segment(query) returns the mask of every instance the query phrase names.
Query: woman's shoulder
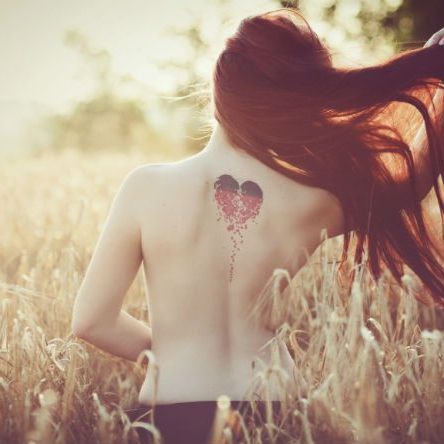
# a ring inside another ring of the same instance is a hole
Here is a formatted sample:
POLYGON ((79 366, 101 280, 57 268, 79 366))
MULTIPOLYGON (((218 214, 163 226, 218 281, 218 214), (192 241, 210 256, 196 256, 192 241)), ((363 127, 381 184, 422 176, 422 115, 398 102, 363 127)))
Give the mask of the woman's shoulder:
POLYGON ((128 190, 128 195, 136 201, 147 201, 147 197, 159 196, 179 187, 182 190, 193 184, 200 178, 198 167, 194 162, 185 162, 183 159, 178 161, 168 162, 148 163, 140 164, 132 168, 127 174, 123 181, 122 187, 128 190))
POLYGON ((146 163, 140 164, 134 167, 128 171, 123 181, 125 183, 129 186, 136 190, 139 187, 145 188, 148 183, 154 184, 155 180, 165 175, 166 172, 170 170, 173 163, 161 162, 156 163, 146 163))
POLYGON ((135 177, 141 179, 149 177, 153 178, 158 177, 166 176, 170 173, 176 174, 181 170, 185 170, 190 167, 196 165, 197 156, 191 156, 186 158, 165 162, 150 162, 141 164, 135 167, 129 171, 128 176, 135 177))
POLYGON ((143 164, 140 164, 134 167, 127 172, 120 185, 118 194, 124 196, 125 199, 134 203, 134 205, 139 205, 142 200, 146 200, 146 196, 151 192, 155 193, 157 188, 158 188, 159 178, 165 168, 166 164, 158 163, 147 163, 143 164))

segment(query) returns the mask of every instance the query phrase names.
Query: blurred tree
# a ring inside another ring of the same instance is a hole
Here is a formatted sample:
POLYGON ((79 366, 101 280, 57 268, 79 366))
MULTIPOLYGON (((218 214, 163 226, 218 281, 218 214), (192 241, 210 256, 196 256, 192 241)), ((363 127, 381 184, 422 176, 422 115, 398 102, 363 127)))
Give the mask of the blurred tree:
POLYGON ((414 47, 422 46, 434 32, 444 27, 444 0, 430 0, 421 2, 410 0, 404 0, 399 8, 383 20, 383 27, 394 29, 396 39, 407 42, 414 47))
POLYGON ((85 101, 77 102, 69 112, 63 115, 52 116, 45 122, 50 138, 50 148, 57 150, 69 147, 85 151, 105 149, 118 150, 125 150, 135 148, 150 149, 153 145, 153 139, 158 139, 159 135, 151 126, 147 120, 141 100, 121 97, 118 92, 122 82, 128 82, 128 77, 122 78, 113 73, 111 56, 107 51, 93 49, 85 36, 78 32, 72 30, 65 33, 65 43, 78 51, 92 72, 95 86, 92 96, 85 101))
POLYGON ((402 4, 402 0, 276 0, 282 6, 298 8, 320 37, 324 39, 332 51, 334 62, 347 63, 352 60, 352 64, 364 62, 369 63, 376 62, 394 53, 395 49, 394 43, 396 35, 392 27, 384 25, 384 20, 397 11, 402 4))
POLYGON ((410 0, 277 0, 281 6, 298 7, 310 23, 325 22, 318 31, 321 37, 326 38, 331 47, 339 51, 344 50, 344 45, 347 41, 362 44, 367 62, 375 61, 399 50, 422 46, 433 33, 444 26, 444 0, 430 0, 422 2, 410 0), (377 54, 376 59, 371 54, 377 54), (342 35, 342 39, 337 38, 342 35))

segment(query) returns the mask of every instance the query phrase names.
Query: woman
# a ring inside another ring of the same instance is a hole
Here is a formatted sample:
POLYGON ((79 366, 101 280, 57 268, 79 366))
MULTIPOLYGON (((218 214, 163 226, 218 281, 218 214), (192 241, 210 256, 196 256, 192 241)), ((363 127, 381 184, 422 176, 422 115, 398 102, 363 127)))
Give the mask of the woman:
MULTIPOLYGON (((442 212, 444 206, 437 188, 439 174, 443 172, 444 136, 443 126, 444 28, 432 36, 425 48, 405 51, 384 63, 364 68, 338 68, 332 65, 330 52, 295 9, 284 8, 244 19, 219 56, 214 69, 212 83, 215 124, 210 140, 201 152, 178 162, 141 166, 130 172, 120 187, 75 302, 72 327, 74 334, 113 354, 135 361, 143 351, 150 350, 159 372, 149 371, 139 394, 140 408, 133 410, 132 420, 154 407, 155 423, 168 442, 203 443, 210 436, 219 396, 227 396, 235 410, 245 401, 258 399, 259 414, 263 414, 269 399, 277 411, 283 395, 277 384, 266 391, 251 389, 252 363, 256 358, 268 363, 272 357, 268 344, 275 332, 247 316, 252 305, 276 268, 286 269, 294 276, 321 242, 320 230, 326 229, 328 237, 344 234, 343 258, 351 247, 350 234, 355 231, 354 259, 359 262, 366 246, 371 273, 377 278, 385 264, 400 283, 405 263, 419 276, 436 304, 444 305, 444 270, 439 261, 439 252, 426 229, 420 204, 433 185, 442 212), (150 327, 121 310, 123 297, 142 263, 149 291, 150 327)), ((284 371, 292 377, 296 369, 282 340, 278 345, 284 371)))

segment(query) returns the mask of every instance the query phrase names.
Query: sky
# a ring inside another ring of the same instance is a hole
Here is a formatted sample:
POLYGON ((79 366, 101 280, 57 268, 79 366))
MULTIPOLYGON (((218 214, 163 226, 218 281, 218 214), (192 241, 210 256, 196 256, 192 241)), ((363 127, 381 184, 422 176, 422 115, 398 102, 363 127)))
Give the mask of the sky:
MULTIPOLYGON (((209 40, 222 42, 223 36, 217 31, 220 20, 215 1, 203 0, 89 0, 0 0, 0 52, 2 59, 2 68, 0 72, 0 151, 7 146, 15 146, 26 134, 23 128, 43 113, 66 112, 75 102, 87 97, 93 91, 94 85, 90 69, 76 50, 63 43, 66 31, 75 30, 85 35, 94 48, 107 50, 112 55, 112 70, 121 75, 128 74, 154 91, 167 92, 174 82, 173 74, 159 68, 156 60, 179 60, 186 49, 178 38, 168 31, 169 26, 185 26, 196 13, 205 17, 203 31, 209 40)), ((270 0, 226 0, 231 22, 224 28, 227 33, 232 32, 245 15, 278 8, 278 2, 270 0)), ((331 31, 330 40, 341 38, 341 32, 336 29, 331 31)), ((320 31, 323 23, 313 23, 315 30, 320 31)), ((315 0, 320 4, 331 0, 315 0)))
MULTIPOLYGON (((108 49, 112 53, 114 67, 117 72, 130 74, 145 81, 154 73, 148 58, 181 56, 176 40, 164 33, 168 25, 179 25, 189 20, 190 14, 186 9, 208 9, 211 13, 211 2, 203 0, 194 0, 186 3, 175 0, 112 0, 0 0, 0 52, 2 56, 2 65, 0 87, 0 101, 33 101, 58 107, 62 109, 70 99, 75 99, 88 92, 88 73, 83 69, 79 55, 63 43, 65 30, 74 29, 85 34, 96 47, 108 49)), ((242 16, 244 10, 260 10, 260 5, 277 5, 276 1, 242 0, 235 3, 237 15, 242 16)))
MULTIPOLYGON (((9 143, 16 142, 23 125, 29 123, 34 116, 55 111, 63 112, 68 110, 73 103, 87 96, 94 87, 90 72, 78 53, 64 43, 64 36, 67 30, 76 30, 84 34, 95 48, 108 50, 112 56, 113 70, 122 75, 129 74, 134 78, 149 85, 153 90, 166 91, 173 82, 153 64, 153 60, 179 57, 184 50, 175 38, 166 32, 170 25, 180 26, 189 21, 193 11, 208 12, 207 31, 211 38, 212 21, 219 19, 212 12, 215 2, 200 0, 184 2, 176 0, 38 0, 0 0, 0 52, 2 59, 2 68, 0 72, 0 149, 9 143)), ((278 2, 255 0, 232 1, 231 15, 234 23, 245 14, 275 8, 278 2)))

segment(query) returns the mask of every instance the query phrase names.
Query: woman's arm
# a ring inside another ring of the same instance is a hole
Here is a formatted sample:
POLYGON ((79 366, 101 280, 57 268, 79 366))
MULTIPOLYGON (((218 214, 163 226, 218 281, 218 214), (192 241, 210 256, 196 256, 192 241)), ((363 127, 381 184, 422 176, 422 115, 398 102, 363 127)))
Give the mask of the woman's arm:
MULTIPOLYGON (((431 161, 429 153, 428 141, 425 124, 423 123, 417 133, 412 143, 412 152, 414 163, 416 182, 417 195, 423 200, 427 196, 436 180, 436 177, 439 173, 433 170, 430 163, 431 161)), ((444 91, 441 87, 435 93, 431 104, 429 107, 429 113, 435 107, 436 115, 444 116, 444 91)), ((444 27, 431 36, 424 45, 424 49, 437 44, 444 45, 444 27)), ((398 182, 401 187, 401 196, 410 190, 409 189, 406 171, 400 177, 398 182)), ((444 141, 444 117, 438 123, 438 133, 444 141)))
POLYGON ((143 322, 134 318, 130 314, 121 309, 116 319, 107 322, 99 322, 91 327, 89 330, 81 330, 78 332, 73 329, 75 335, 83 339, 101 349, 112 354, 135 362, 141 352, 151 348, 152 332, 151 328, 143 322))
MULTIPOLYGON (((428 142, 425 125, 423 122, 412 143, 412 152, 417 180, 416 184, 418 196, 420 196, 420 200, 423 200, 429 193, 436 179, 436 175, 439 175, 438 170, 434 173, 430 163, 431 161, 429 154, 428 142)), ((428 108, 431 110, 434 103, 437 115, 444 116, 444 89, 438 89, 433 98, 433 104, 428 108)), ((438 132, 444 141, 444 117, 438 123, 438 132)))
POLYGON ((135 277, 142 261, 142 254, 140 228, 140 203, 146 187, 146 166, 141 166, 130 172, 122 183, 114 199, 108 216, 74 303, 72 321, 73 334, 112 354, 135 362, 141 351, 151 348, 151 328, 143 322, 136 319, 121 309, 123 300, 128 289, 135 277))

